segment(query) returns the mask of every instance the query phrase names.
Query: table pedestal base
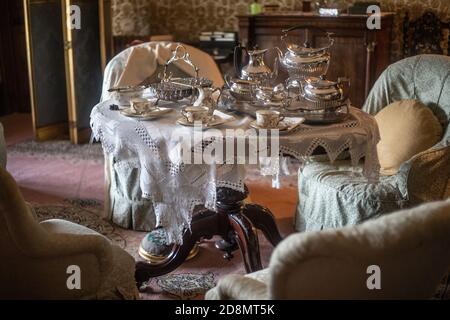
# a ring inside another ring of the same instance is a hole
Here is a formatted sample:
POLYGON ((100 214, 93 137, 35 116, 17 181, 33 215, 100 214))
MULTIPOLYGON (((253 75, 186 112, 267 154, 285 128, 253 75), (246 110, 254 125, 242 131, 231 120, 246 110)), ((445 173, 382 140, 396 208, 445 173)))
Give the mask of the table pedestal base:
POLYGON ((231 259, 235 250, 240 249, 247 272, 254 272, 262 269, 258 237, 255 228, 261 230, 274 247, 282 240, 273 215, 267 208, 254 204, 244 204, 244 200, 248 194, 248 189, 243 193, 226 188, 217 188, 217 212, 204 209, 197 212, 193 217, 190 230, 186 229, 183 233, 183 245, 174 245, 171 252, 166 259, 158 263, 152 264, 141 261, 137 262, 135 276, 138 287, 151 278, 166 274, 176 269, 186 260, 198 240, 205 239, 210 239, 214 236, 219 235, 223 240, 216 242, 216 247, 224 252, 224 258, 231 259))

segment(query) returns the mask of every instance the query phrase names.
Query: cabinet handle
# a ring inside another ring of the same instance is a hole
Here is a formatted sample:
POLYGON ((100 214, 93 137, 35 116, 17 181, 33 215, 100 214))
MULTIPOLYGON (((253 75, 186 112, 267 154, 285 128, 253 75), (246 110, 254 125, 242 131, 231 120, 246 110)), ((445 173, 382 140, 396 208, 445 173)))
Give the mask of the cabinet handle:
POLYGON ((366 45, 367 48, 366 49, 368 53, 370 53, 374 52, 377 45, 378 44, 374 41, 371 42, 367 44, 366 45))

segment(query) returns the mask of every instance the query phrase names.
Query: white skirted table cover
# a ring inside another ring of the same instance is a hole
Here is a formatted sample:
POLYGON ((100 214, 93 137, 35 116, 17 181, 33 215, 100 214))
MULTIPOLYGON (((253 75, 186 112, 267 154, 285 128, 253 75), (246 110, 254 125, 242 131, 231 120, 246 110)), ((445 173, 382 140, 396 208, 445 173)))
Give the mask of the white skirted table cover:
MULTIPOLYGON (((204 150, 215 136, 223 138, 227 136, 227 130, 236 129, 249 130, 252 117, 234 114, 234 120, 206 132, 204 136, 196 139, 195 128, 182 126, 176 123, 183 103, 170 103, 161 105, 176 109, 160 118, 149 121, 142 121, 124 116, 119 112, 110 108, 115 100, 106 100, 94 107, 91 114, 91 125, 94 137, 101 141, 105 154, 113 158, 116 164, 140 169, 139 183, 143 198, 151 200, 156 218, 156 225, 164 227, 168 233, 169 241, 181 243, 184 228, 189 228, 195 205, 203 205, 210 209, 215 210, 216 188, 224 186, 244 193, 245 164, 211 162, 199 164, 185 163, 182 150, 187 150, 185 144, 187 139, 182 138, 194 136, 189 150, 204 150)), ((375 119, 370 115, 356 108, 351 108, 351 116, 344 122, 324 126, 303 124, 287 135, 279 134, 279 154, 292 156, 302 162, 306 162, 318 146, 323 148, 332 162, 341 154, 347 149, 354 165, 364 160, 363 173, 372 184, 378 182, 379 168, 376 146, 380 138, 375 119)), ((283 166, 273 161, 263 161, 268 158, 260 157, 258 162, 262 175, 272 175, 276 183, 283 166)))

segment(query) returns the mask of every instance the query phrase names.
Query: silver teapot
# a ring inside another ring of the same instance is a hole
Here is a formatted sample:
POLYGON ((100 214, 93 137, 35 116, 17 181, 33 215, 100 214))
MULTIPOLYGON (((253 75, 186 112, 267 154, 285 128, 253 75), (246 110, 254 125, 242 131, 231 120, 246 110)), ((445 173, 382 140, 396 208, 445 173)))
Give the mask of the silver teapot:
POLYGON ((278 58, 275 58, 273 69, 273 71, 265 64, 264 59, 265 54, 269 49, 259 49, 249 50, 245 47, 237 46, 234 52, 234 64, 236 73, 240 79, 245 80, 253 81, 261 83, 266 83, 271 80, 276 78, 278 74, 278 58), (242 57, 242 52, 246 52, 249 57, 249 61, 247 65, 243 66, 241 65, 242 57))
POLYGON ((339 78, 337 82, 326 80, 324 76, 318 78, 314 77, 308 78, 304 80, 303 86, 300 87, 301 91, 300 95, 306 103, 306 108, 313 110, 333 110, 347 103, 348 97, 349 96, 350 82, 348 78, 339 78))
POLYGON ((287 50, 283 55, 279 49, 279 51, 281 64, 288 72, 291 79, 301 79, 309 77, 319 77, 324 75, 327 73, 331 57, 330 50, 334 43, 334 39, 331 38, 332 34, 316 27, 296 26, 282 31, 281 41, 286 45, 287 50), (324 47, 317 48, 313 48, 308 40, 307 40, 301 45, 293 41, 287 40, 292 38, 288 33, 298 29, 317 29, 325 34, 328 40, 328 44, 324 47))

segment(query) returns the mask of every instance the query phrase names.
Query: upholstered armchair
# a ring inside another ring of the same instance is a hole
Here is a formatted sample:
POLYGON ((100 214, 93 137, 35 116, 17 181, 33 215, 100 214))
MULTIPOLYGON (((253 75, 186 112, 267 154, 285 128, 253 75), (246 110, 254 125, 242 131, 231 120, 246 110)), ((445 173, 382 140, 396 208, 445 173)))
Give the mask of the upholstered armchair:
POLYGON ((107 238, 85 227, 63 220, 47 220, 39 224, 30 209, 25 202, 14 180, 6 171, 0 167, 0 299, 114 299, 125 298, 132 299, 138 297, 134 277, 135 261, 130 255, 120 248, 111 244, 107 238), (79 267, 81 288, 72 290, 68 289, 67 282, 72 283, 69 278, 74 271, 68 267, 75 266, 79 267))
POLYGON ((6 144, 4 136, 4 130, 2 125, 0 122, 0 168, 6 168, 6 158, 7 160, 6 151, 6 144))
POLYGON ((450 200, 445 201, 429 203, 414 208, 396 212, 355 226, 311 232, 293 234, 279 244, 274 251, 267 269, 246 275, 228 275, 221 279, 215 288, 207 292, 206 299, 425 299, 432 298, 442 278, 450 266, 450 257, 448 253, 450 246, 450 200))
MULTIPOLYGON (((381 215, 429 201, 443 199, 450 176, 450 131, 448 124, 450 117, 450 57, 435 55, 422 55, 405 59, 389 66, 376 82, 365 103, 363 110, 374 115, 391 103, 402 100, 414 99, 419 101, 429 108, 441 124, 443 135, 441 141, 430 148, 415 155, 401 165, 397 173, 393 175, 381 175, 379 184, 369 184, 361 172, 361 168, 353 168, 349 161, 338 161, 334 163, 320 162, 311 162, 299 171, 299 202, 296 215, 295 227, 297 231, 318 230, 356 224, 381 215)), ((399 140, 399 145, 404 142, 399 140)))

